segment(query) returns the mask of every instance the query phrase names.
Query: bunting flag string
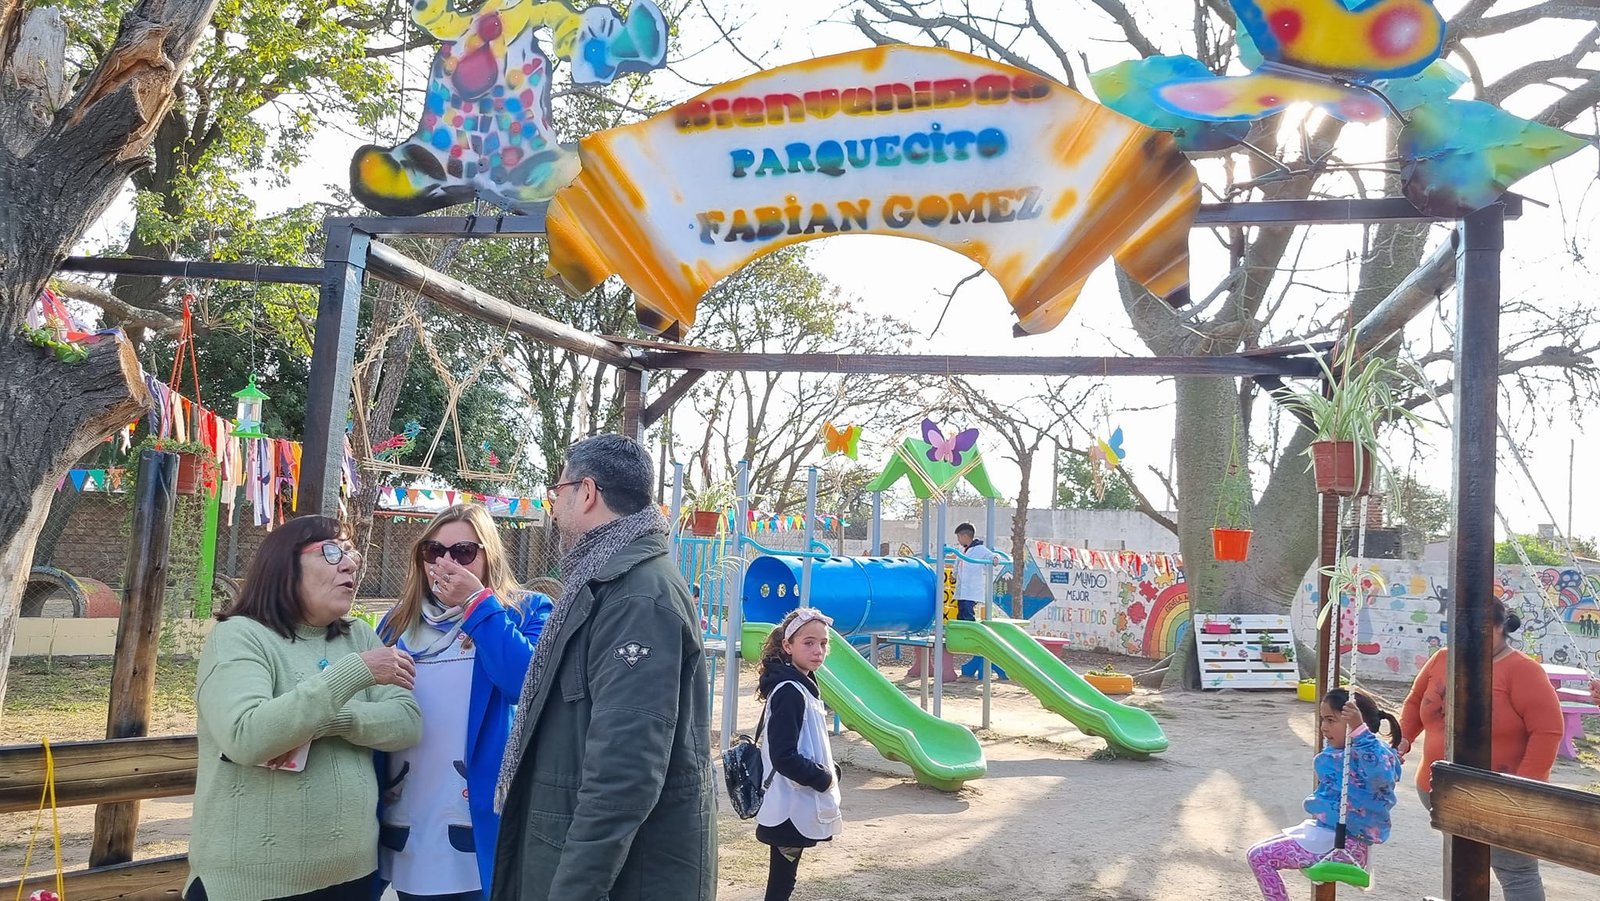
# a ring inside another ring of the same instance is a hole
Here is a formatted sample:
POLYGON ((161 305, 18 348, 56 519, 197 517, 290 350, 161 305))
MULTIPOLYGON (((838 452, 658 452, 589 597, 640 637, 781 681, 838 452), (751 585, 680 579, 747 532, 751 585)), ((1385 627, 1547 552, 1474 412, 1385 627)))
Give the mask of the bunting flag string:
POLYGON ((1055 544, 1037 539, 1034 543, 1034 556, 1042 562, 1058 566, 1118 572, 1135 578, 1143 573, 1147 567, 1161 573, 1175 574, 1183 569, 1183 555, 1160 552, 1137 552, 1121 550, 1100 550, 1055 544))
MULTIPOLYGON (((781 515, 753 510, 749 510, 746 515, 748 532, 755 534, 804 531, 805 526, 805 515, 781 515)), ((837 516, 828 514, 817 514, 815 518, 815 526, 817 530, 827 532, 835 531, 847 524, 837 516)))

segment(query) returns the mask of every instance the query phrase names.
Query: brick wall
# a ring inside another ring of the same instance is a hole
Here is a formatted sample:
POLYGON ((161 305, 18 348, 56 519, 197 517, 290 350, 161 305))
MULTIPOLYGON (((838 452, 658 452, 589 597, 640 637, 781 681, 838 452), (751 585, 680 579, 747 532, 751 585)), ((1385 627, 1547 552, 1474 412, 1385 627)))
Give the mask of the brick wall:
MULTIPOLYGON (((34 564, 58 568, 78 577, 98 580, 120 592, 127 564, 131 513, 124 500, 106 494, 63 492, 39 545, 34 564)), ((403 586, 410 548, 426 528, 426 523, 380 516, 375 524, 359 594, 363 598, 394 598, 403 586)), ((226 506, 218 532, 216 573, 241 578, 268 530, 252 525, 249 508, 241 504, 234 513, 237 524, 229 526, 226 506)), ((554 564, 553 537, 542 528, 502 530, 515 574, 524 581, 552 572, 554 564)), ((182 542, 199 542, 199 535, 173 535, 173 553, 180 553, 182 542)), ((199 505, 198 497, 180 498, 180 504, 199 505)))

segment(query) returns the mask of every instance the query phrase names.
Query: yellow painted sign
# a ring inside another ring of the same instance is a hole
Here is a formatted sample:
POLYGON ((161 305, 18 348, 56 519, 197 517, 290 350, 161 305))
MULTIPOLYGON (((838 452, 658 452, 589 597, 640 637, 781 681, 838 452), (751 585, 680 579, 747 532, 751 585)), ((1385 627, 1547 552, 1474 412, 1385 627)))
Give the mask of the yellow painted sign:
POLYGON ((718 281, 761 255, 790 244, 838 234, 897 235, 925 240, 962 253, 987 268, 1006 290, 1018 319, 1017 334, 1039 334, 1062 322, 1094 268, 1112 256, 1137 280, 1176 306, 1188 303, 1188 230, 1199 205, 1198 178, 1169 135, 1142 126, 1055 82, 993 61, 937 48, 887 46, 811 60, 725 84, 645 122, 599 133, 581 141, 582 172, 554 198, 547 215, 552 274, 574 293, 587 291, 611 275, 620 275, 636 293, 641 326, 676 339, 693 323, 697 301, 718 281))

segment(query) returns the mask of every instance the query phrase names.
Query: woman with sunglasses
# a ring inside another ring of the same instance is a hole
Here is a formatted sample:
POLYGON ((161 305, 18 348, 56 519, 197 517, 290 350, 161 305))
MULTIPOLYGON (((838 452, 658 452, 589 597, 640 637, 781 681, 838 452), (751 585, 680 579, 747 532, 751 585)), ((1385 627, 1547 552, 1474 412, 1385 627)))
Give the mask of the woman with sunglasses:
POLYGON ((379 763, 385 779, 380 836, 380 871, 402 900, 477 901, 487 896, 500 819, 493 811, 494 788, 517 699, 539 635, 553 605, 548 596, 523 591, 513 577, 494 522, 483 506, 458 504, 438 514, 412 549, 410 570, 400 599, 377 629, 383 641, 410 654, 417 664, 415 693, 424 723, 422 742, 379 763))
POLYGON ((309 516, 293 519, 269 533, 253 559, 239 598, 220 613, 200 657, 196 679, 198 762, 185 901, 369 901, 373 897, 379 784, 372 765, 373 750, 394 751, 414 745, 422 735, 421 715, 410 693, 415 667, 408 656, 382 644, 368 624, 349 617, 359 579, 360 559, 333 518, 309 516))

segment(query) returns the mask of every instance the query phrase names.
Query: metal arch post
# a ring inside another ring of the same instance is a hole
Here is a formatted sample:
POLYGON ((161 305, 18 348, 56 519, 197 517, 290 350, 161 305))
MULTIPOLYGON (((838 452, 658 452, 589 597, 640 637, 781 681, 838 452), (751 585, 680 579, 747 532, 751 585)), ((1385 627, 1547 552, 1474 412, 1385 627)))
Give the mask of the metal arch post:
MULTIPOLYGON (((992 665, 990 661, 984 660, 981 667, 982 689, 982 709, 981 720, 982 728, 986 730, 990 728, 991 722, 992 693, 992 665)), ((992 564, 985 567, 985 588, 984 621, 992 620, 992 609, 994 605, 994 580, 995 568, 992 564)), ((988 541, 994 542, 997 519, 995 498, 989 496, 986 500, 985 521, 985 534, 988 541)), ((990 547, 991 556, 994 550, 990 547)))
MULTIPOLYGON (((1457 283, 1456 395, 1452 505, 1454 542, 1449 569, 1452 590, 1449 620, 1451 627, 1447 706, 1450 710, 1447 756, 1451 763, 1490 770, 1493 646, 1489 613, 1493 602, 1496 449, 1498 440, 1497 398, 1500 358, 1501 255, 1504 244, 1504 210, 1499 203, 1468 215, 1461 225, 1457 283)), ((1448 837, 1445 852, 1445 895, 1453 899, 1485 901, 1489 896, 1490 846, 1459 836, 1448 837)))
MULTIPOLYGON (((742 587, 743 581, 741 573, 740 596, 730 601, 724 592, 724 697, 721 742, 722 751, 728 750, 736 726, 739 695, 740 660, 743 656, 742 640, 743 610, 742 587)), ((723 554, 739 554, 742 558, 748 515, 749 469, 747 461, 740 461, 736 474, 736 496, 732 544, 723 554)))
POLYGON ((812 576, 814 535, 818 488, 818 469, 813 465, 808 470, 804 528, 803 533, 806 548, 806 552, 802 559, 799 606, 803 608, 811 606, 810 599, 812 576))
POLYGON ((930 652, 928 665, 933 668, 934 676, 932 711, 936 717, 941 716, 945 645, 945 616, 943 586, 945 553, 943 537, 946 533, 948 509, 948 502, 941 500, 937 509, 938 552, 933 559, 935 576, 934 619, 935 626, 933 646, 930 652))
POLYGON ((925 560, 931 555, 932 542, 930 536, 930 512, 928 499, 924 498, 921 502, 921 519, 922 533, 921 554, 925 560))
POLYGON ((669 543, 670 556, 675 566, 681 567, 681 541, 684 467, 682 463, 674 461, 672 465, 674 476, 669 525, 671 541, 669 543))
POLYGON ((881 547, 882 513, 882 492, 872 492, 872 505, 871 522, 869 538, 869 545, 867 556, 879 556, 881 547))
POLYGON ((349 220, 328 219, 324 259, 324 275, 322 279, 307 388, 303 459, 299 514, 338 515, 345 458, 344 426, 349 415, 359 312, 372 235, 355 227, 349 220))

